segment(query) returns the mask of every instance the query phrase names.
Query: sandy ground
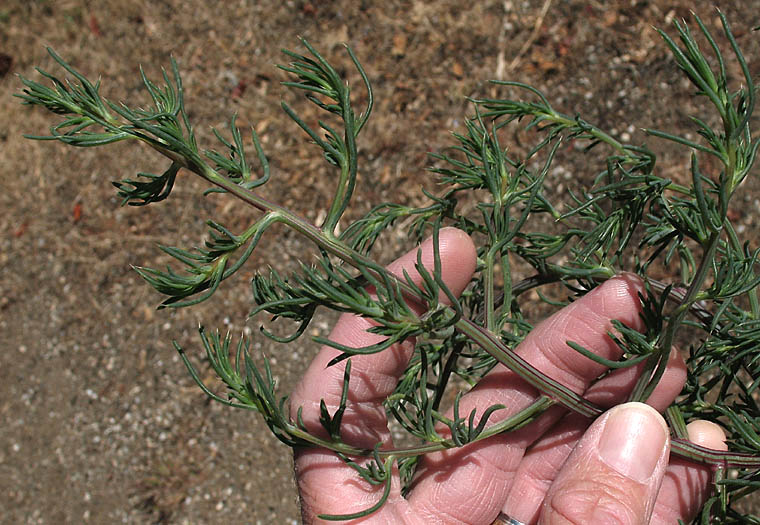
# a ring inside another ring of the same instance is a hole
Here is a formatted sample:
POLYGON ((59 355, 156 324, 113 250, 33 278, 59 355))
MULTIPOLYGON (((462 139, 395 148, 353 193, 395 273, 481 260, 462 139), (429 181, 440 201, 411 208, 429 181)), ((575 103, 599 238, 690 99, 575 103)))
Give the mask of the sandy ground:
MULTIPOLYGON (((717 18, 707 2, 667 1, 436 1, 234 2, 107 0, 7 1, 0 3, 0 232, 0 328, 5 344, 0 359, 0 523, 298 523, 298 512, 290 450, 273 439, 257 416, 210 403, 189 378, 170 343, 174 338, 186 347, 210 381, 196 337, 196 325, 256 333, 257 323, 245 321, 251 306, 247 282, 257 268, 289 266, 309 251, 294 235, 268 236, 245 272, 204 305, 182 311, 154 310, 160 298, 141 282, 129 265, 159 266, 167 262, 155 244, 191 246, 201 242, 207 217, 237 229, 249 223, 253 212, 228 199, 201 198, 202 184, 183 175, 170 201, 147 209, 120 208, 111 181, 167 167, 155 154, 127 145, 75 151, 56 143, 25 141, 22 133, 44 133, 52 116, 22 106, 10 95, 20 88, 16 73, 36 78, 33 67, 54 68, 44 46, 50 46, 91 77, 101 76, 105 95, 144 104, 137 66, 155 78, 173 55, 183 72, 189 111, 201 140, 210 145, 210 127, 223 128, 235 112, 241 127, 255 126, 272 161, 273 177, 264 193, 312 219, 322 212, 332 187, 313 149, 278 107, 281 99, 304 108, 280 83, 285 76, 273 66, 282 60, 280 48, 298 46, 297 35, 305 36, 340 68, 350 72, 349 62, 339 43, 348 42, 363 62, 376 89, 377 107, 362 144, 361 185, 356 215, 382 200, 421 203, 420 186, 433 187, 424 170, 428 152, 450 144, 449 130, 461 129, 468 95, 496 94, 484 81, 495 78, 525 81, 545 91, 559 110, 579 113, 616 134, 628 133, 641 140, 640 126, 685 130, 692 107, 690 92, 651 26, 664 26, 695 8, 714 29, 717 18)), ((721 2, 754 71, 760 71, 760 47, 754 33, 760 1, 721 2)), ((258 336, 256 345, 275 358, 282 393, 287 394, 316 349, 311 343, 278 347, 258 336)), ((751 239, 760 206, 757 178, 749 181, 737 212, 751 239)), ((668 177, 688 177, 683 155, 662 146, 659 163, 668 177)), ((581 164, 569 164, 567 179, 593 175, 581 164)), ((325 333, 330 318, 315 323, 314 333, 325 333)), ((402 235, 391 243, 397 251, 404 244, 402 235)))

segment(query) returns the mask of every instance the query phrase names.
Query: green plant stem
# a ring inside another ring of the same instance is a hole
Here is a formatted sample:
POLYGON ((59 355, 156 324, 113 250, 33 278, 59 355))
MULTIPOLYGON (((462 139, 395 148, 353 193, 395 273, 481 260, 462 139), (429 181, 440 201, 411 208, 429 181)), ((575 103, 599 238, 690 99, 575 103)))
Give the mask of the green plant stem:
MULTIPOLYGON (((463 318, 456 322, 455 327, 484 349, 500 363, 514 371, 530 384, 545 394, 546 398, 586 417, 596 418, 604 411, 560 383, 548 377, 505 346, 490 332, 477 325, 468 319, 463 318)), ((349 248, 341 242, 327 236, 317 227, 288 210, 273 204, 208 168, 207 173, 197 173, 208 181, 228 191, 237 197, 261 210, 279 214, 282 221, 303 234, 325 250, 357 268, 362 265, 375 267, 371 260, 349 248)), ((674 452, 687 458, 721 464, 728 463, 734 464, 734 459, 748 465, 760 467, 760 458, 712 451, 686 443, 674 446, 674 452)), ((366 456, 372 451, 356 449, 337 449, 329 441, 316 438, 312 440, 306 437, 307 433, 293 426, 294 437, 349 455, 366 456)), ((688 305, 678 310, 679 324, 688 311, 699 288, 694 286, 697 276, 681 305, 688 305)), ((524 291, 546 280, 556 280, 554 275, 532 277, 522 286, 516 285, 515 290, 524 291)), ((390 276, 412 299, 416 299, 415 293, 404 282, 390 276)), ((717 237, 709 244, 713 253, 717 246, 717 237)), ((542 411, 552 405, 541 402, 542 411)), ((707 268, 701 270, 703 283, 707 268)), ((407 450, 404 454, 415 455, 407 450)), ((671 345, 673 334, 669 337, 671 345)), ((676 323, 672 329, 674 334, 676 323)))
POLYGON ((496 298, 494 291, 494 254, 492 248, 486 253, 484 261, 484 296, 485 318, 485 326, 488 331, 495 333, 496 324, 494 315, 496 298))
MULTIPOLYGON (((286 208, 273 203, 240 186, 206 165, 198 166, 186 162, 182 165, 208 181, 260 210, 273 215, 272 219, 286 224, 309 239, 322 249, 357 268, 367 267, 377 277, 382 277, 378 272, 376 264, 368 258, 351 249, 343 243, 286 208)), ((587 417, 596 417, 602 410, 536 369, 513 352, 491 333, 481 328, 468 319, 463 318, 456 322, 456 328, 469 337, 500 362, 522 376, 527 382, 541 391, 550 394, 562 405, 587 417)), ((404 282, 391 276, 393 280, 411 300, 418 300, 416 293, 404 282)), ((153 142, 147 142, 163 154, 163 148, 154 146, 153 142)))
POLYGON ((658 346, 658 351, 649 358, 642 374, 636 384, 629 398, 633 401, 645 402, 655 389, 666 369, 676 332, 695 301, 704 283, 711 268, 720 239, 721 230, 712 232, 707 242, 703 257, 685 296, 671 314, 666 326, 663 337, 658 346))
POLYGON ((596 417, 604 411, 599 407, 586 400, 565 386, 542 373, 511 350, 507 348, 490 332, 466 319, 460 319, 455 325, 458 330, 466 335, 485 350, 499 362, 519 375, 527 382, 565 407, 585 417, 596 417), (494 347, 502 351, 498 352, 492 351, 494 347))

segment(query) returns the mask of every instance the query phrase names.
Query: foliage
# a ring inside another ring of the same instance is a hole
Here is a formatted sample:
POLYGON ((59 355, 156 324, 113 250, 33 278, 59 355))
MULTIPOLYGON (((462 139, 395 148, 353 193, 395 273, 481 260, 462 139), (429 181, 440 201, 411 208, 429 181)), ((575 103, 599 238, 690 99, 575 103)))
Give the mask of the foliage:
POLYGON ((580 296, 621 270, 635 271, 645 279, 648 295, 643 301, 645 329, 641 334, 617 322, 617 342, 624 352, 620 362, 605 362, 571 341, 572 348, 615 369, 643 362, 646 367, 630 399, 646 400, 662 376, 675 336, 684 325, 702 334, 689 349, 687 383, 680 399, 666 412, 674 434, 673 453, 715 466, 716 495, 704 505, 703 522, 737 523, 749 518, 736 511, 735 502, 760 487, 760 410, 758 406, 760 321, 758 249, 740 242, 729 215, 730 201, 754 165, 759 143, 750 131, 756 95, 752 75, 724 17, 720 15, 733 58, 743 76, 738 89, 730 87, 724 54, 698 16, 696 36, 685 23, 675 23, 677 39, 660 32, 674 59, 721 124, 712 127, 708 117, 693 117, 699 141, 657 130, 645 130, 654 139, 673 142, 691 151, 690 186, 680 185, 658 174, 655 154, 645 145, 625 144, 581 117, 559 113, 538 89, 516 82, 494 82, 520 99, 472 98, 473 114, 451 148, 434 155, 433 172, 442 188, 423 208, 383 202, 339 232, 338 223, 350 207, 358 170, 357 144, 374 105, 370 83, 356 56, 346 48, 364 83, 366 106, 355 109, 349 85, 318 51, 303 39, 304 54, 284 51, 291 63, 280 67, 292 77, 285 85, 301 92, 325 114, 315 129, 283 102, 283 109, 319 149, 336 174, 334 196, 322 224, 314 224, 260 195, 270 175, 268 161, 254 129, 251 138, 255 155, 245 151, 243 136, 231 118, 229 139, 215 130, 222 151, 200 149, 186 111, 180 74, 174 61, 160 86, 141 75, 153 107, 135 108, 103 99, 98 88, 50 49, 51 56, 72 78, 66 81, 40 70, 51 86, 24 78, 23 103, 41 106, 65 118, 50 128, 50 135, 29 137, 86 147, 136 140, 165 155, 170 163, 160 176, 146 173, 114 183, 124 204, 142 206, 169 198, 180 169, 195 173, 212 185, 208 193, 228 193, 260 211, 260 217, 239 234, 210 219, 209 237, 202 249, 163 248, 182 270, 135 268, 165 299, 161 306, 178 308, 206 300, 245 263, 271 225, 281 224, 307 239, 319 249, 318 261, 285 275, 276 268, 252 278, 253 315, 264 313, 297 323, 288 337, 262 330, 265 336, 287 344, 303 335, 319 307, 372 318, 382 342, 356 349, 319 339, 343 352, 335 362, 346 359, 343 402, 334 414, 323 405, 320 420, 327 437, 310 434, 299 415, 290 417, 285 397, 279 396, 269 361, 256 366, 247 337, 234 344, 231 337, 199 331, 211 367, 228 388, 225 396, 209 391, 179 345, 175 344, 194 379, 209 396, 224 404, 259 412, 278 439, 291 446, 321 446, 333 450, 370 483, 386 485, 384 498, 359 515, 369 514, 385 503, 393 466, 398 464, 404 480, 409 480, 419 454, 460 446, 521 426, 555 404, 592 418, 602 410, 531 366, 513 352, 532 327, 520 310, 524 292, 535 289, 548 304, 557 305, 540 292, 547 285, 561 286, 572 297, 580 296), (350 356, 378 352, 412 336, 418 338, 415 352, 387 405, 387 412, 422 445, 392 450, 362 450, 341 441, 340 428, 350 376, 350 356), (418 240, 448 224, 461 228, 478 241, 479 270, 460 300, 443 283, 438 252, 432 272, 418 265, 423 285, 392 275, 370 257, 377 238, 407 217, 410 236, 418 240), (439 410, 445 390, 459 384, 473 384, 498 363, 509 367, 544 394, 529 408, 497 424, 488 424, 491 413, 504 407, 496 405, 479 414, 459 414, 457 395, 452 419, 439 410), (578 144, 585 153, 606 161, 591 185, 560 202, 546 188, 561 144, 578 144), (722 453, 697 447, 685 440, 684 422, 698 418, 721 422, 729 431, 730 452, 722 453), (523 156, 512 154, 502 143, 505 129, 517 129, 536 142, 523 156), (679 282, 665 283, 652 278, 655 267, 665 264, 679 267, 679 282), (534 270, 533 276, 513 283, 511 263, 517 257, 534 270), (409 298, 424 306, 426 313, 419 316, 406 304, 409 298), (472 213, 460 204, 469 198, 479 201, 472 213), (435 428, 442 423, 451 431, 445 438, 435 428), (698 40, 706 43, 712 58, 700 50, 698 40), (705 170, 707 156, 719 168, 705 170), (438 301, 442 292, 453 306, 438 301))

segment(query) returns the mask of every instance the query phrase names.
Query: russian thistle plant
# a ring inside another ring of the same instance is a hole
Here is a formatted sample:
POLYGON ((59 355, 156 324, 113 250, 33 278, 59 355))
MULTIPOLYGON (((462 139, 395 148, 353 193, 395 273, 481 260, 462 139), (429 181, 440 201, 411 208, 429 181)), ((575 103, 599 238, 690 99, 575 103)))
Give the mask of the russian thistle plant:
POLYGON ((561 287, 570 298, 580 296, 624 269, 642 276, 648 293, 642 299, 643 333, 616 322, 614 338, 624 354, 619 361, 605 361, 571 340, 570 347, 612 369, 644 363, 644 370, 629 399, 645 402, 662 377, 675 339, 683 327, 699 334, 688 348, 688 379, 679 399, 665 412, 672 431, 672 453, 714 466, 715 494, 703 505, 702 522, 760 522, 736 509, 736 501, 760 488, 760 409, 757 402, 760 379, 759 248, 740 241, 729 215, 732 197, 753 168, 759 144, 751 129, 756 91, 747 63, 721 13, 731 58, 743 74, 738 86, 729 85, 725 55, 698 16, 694 35, 685 23, 675 23, 676 38, 659 31, 681 71, 690 79, 706 109, 718 114, 716 127, 705 117, 692 117, 699 140, 655 130, 644 130, 654 140, 671 141, 690 152, 690 184, 680 184, 658 174, 655 154, 645 145, 624 143, 580 116, 559 113, 539 90, 518 82, 494 82, 517 98, 473 98, 473 113, 448 150, 432 155, 439 192, 425 192, 430 202, 422 208, 382 202, 358 220, 347 219, 358 174, 358 144, 373 107, 372 86, 357 57, 346 49, 362 80, 366 104, 355 108, 349 85, 317 50, 302 39, 303 53, 284 51, 290 62, 280 67, 291 77, 285 85, 302 92, 324 115, 315 128, 284 102, 283 109, 316 146, 334 173, 334 195, 323 220, 317 225, 264 197, 270 174, 267 157, 254 130, 246 140, 231 118, 229 136, 214 130, 218 150, 201 148, 185 108, 181 78, 175 61, 158 84, 141 75, 152 105, 138 108, 102 98, 99 82, 93 83, 51 50, 50 54, 69 76, 62 79, 40 69, 46 84, 23 78, 23 101, 63 116, 47 136, 29 136, 85 148, 123 141, 140 142, 168 158, 160 174, 145 173, 113 183, 123 204, 143 206, 169 198, 181 169, 196 174, 210 184, 207 193, 228 193, 259 211, 256 220, 239 233, 209 219, 206 244, 192 249, 161 247, 177 262, 166 270, 135 268, 165 298, 161 307, 181 308, 206 300, 246 263, 272 225, 284 226, 314 244, 319 257, 289 273, 276 268, 255 274, 251 282, 253 316, 268 314, 292 327, 288 336, 261 328, 262 335, 287 345, 302 336, 320 308, 372 318, 382 342, 362 348, 348 347, 318 336, 316 340, 342 352, 331 364, 346 360, 342 405, 332 414, 323 406, 320 420, 327 437, 309 432, 298 414, 291 416, 265 356, 255 365, 250 341, 200 329, 200 339, 210 365, 228 389, 223 395, 207 387, 181 347, 174 343, 194 380, 210 397, 228 406, 258 411, 276 437, 291 447, 318 446, 333 450, 367 482, 386 486, 384 496, 373 506, 354 516, 322 516, 338 520, 370 514, 385 504, 394 465, 408 484, 421 454, 462 446, 522 426, 555 404, 587 417, 597 417, 603 410, 533 367, 513 351, 533 326, 524 314, 525 292, 532 291, 552 308, 563 305, 541 292, 547 286, 561 287), (380 352, 411 337, 417 338, 415 352, 386 405, 387 413, 419 444, 393 449, 361 449, 342 441, 340 429, 351 375, 351 356, 380 352), (418 262, 422 285, 390 273, 373 258, 373 247, 380 236, 402 221, 415 241, 452 224, 468 233, 478 243, 478 269, 468 289, 458 300, 443 282, 438 252, 431 272, 418 262), (508 419, 491 424, 488 418, 503 406, 495 405, 480 413, 459 414, 458 397, 498 363, 509 368, 543 393, 533 405, 508 419), (605 167, 584 189, 555 198, 546 190, 560 145, 576 142, 584 153, 605 160, 605 167), (685 423, 694 419, 713 420, 728 429, 728 453, 698 447, 686 439, 685 423), (515 155, 502 143, 509 128, 517 128, 534 141, 524 154, 515 155), (454 417, 446 417, 441 407, 445 392, 455 388, 454 417), (676 267, 678 279, 667 283, 655 278, 656 267, 676 267), (512 260, 531 267, 532 276, 513 281, 512 260), (409 299, 425 307, 421 316, 408 306, 409 299), (435 427, 442 424, 449 429, 444 437, 435 427))

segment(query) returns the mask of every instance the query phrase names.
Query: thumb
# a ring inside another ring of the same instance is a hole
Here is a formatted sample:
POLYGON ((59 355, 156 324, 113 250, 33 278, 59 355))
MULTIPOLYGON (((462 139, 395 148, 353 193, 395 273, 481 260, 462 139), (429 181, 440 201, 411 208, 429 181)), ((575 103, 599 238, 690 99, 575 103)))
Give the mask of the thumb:
POLYGON ((626 403, 611 409, 591 425, 575 448, 550 488, 546 498, 539 523, 546 525, 599 523, 640 524, 648 523, 668 462, 670 444, 667 426, 661 415, 653 408, 641 403, 626 403))

